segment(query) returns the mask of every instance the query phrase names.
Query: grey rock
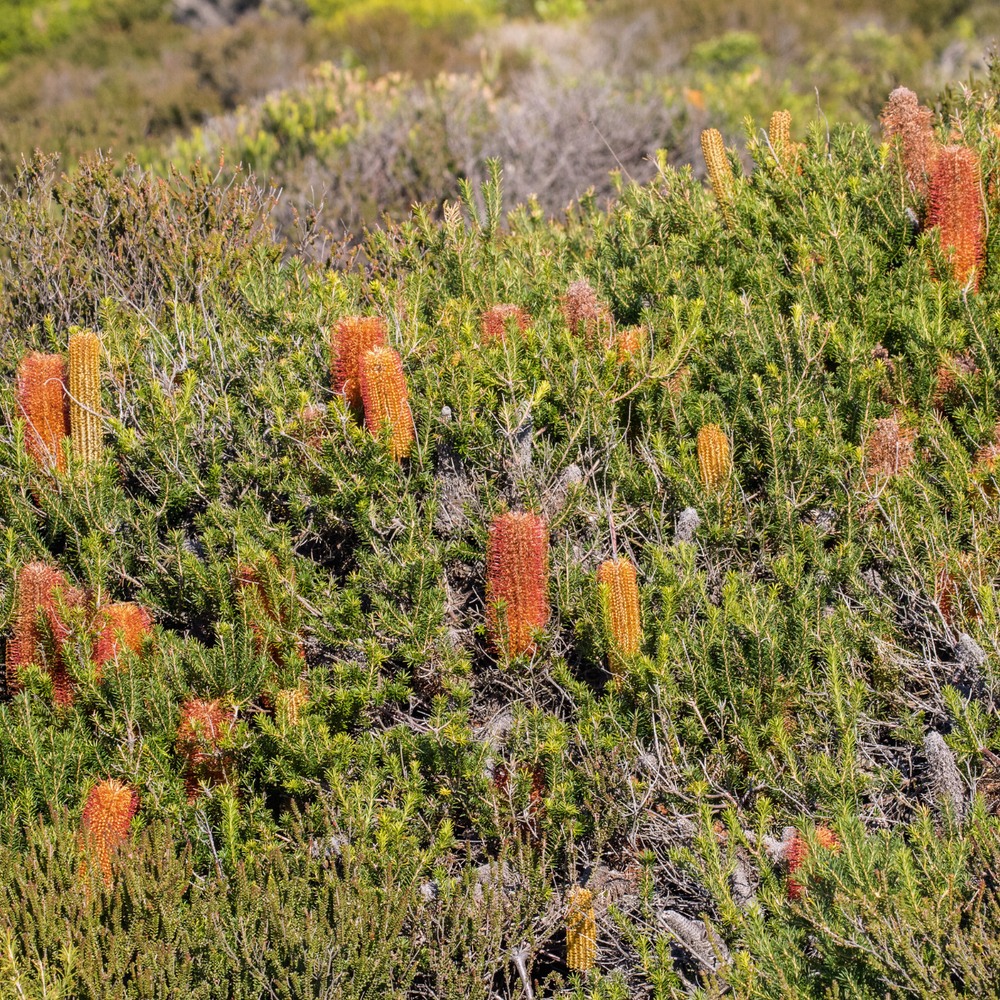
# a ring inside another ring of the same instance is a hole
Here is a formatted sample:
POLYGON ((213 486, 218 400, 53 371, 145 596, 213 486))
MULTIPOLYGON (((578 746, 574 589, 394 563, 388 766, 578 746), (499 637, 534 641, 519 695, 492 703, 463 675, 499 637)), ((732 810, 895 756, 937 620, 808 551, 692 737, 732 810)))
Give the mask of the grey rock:
POLYGON ((947 745, 940 733, 932 730, 924 736, 924 750, 928 768, 927 779, 929 796, 937 808, 939 819, 943 817, 945 808, 950 809, 952 816, 960 821, 964 816, 965 793, 964 784, 957 768, 953 753, 947 745))
POLYGON ((697 512, 694 508, 689 507, 682 511, 678 516, 674 536, 674 542, 684 542, 689 543, 693 542, 695 533, 701 522, 701 520, 697 512))

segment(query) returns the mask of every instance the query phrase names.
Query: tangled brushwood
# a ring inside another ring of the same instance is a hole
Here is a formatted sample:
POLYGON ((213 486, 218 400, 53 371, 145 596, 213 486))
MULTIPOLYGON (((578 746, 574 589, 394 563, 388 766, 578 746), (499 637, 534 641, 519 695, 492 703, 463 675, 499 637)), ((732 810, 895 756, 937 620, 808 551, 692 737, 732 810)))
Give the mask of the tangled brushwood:
POLYGON ((253 182, 220 188, 202 168, 158 182, 135 165, 93 161, 57 183, 45 158, 25 163, 18 184, 0 195, 0 606, 6 665, 0 724, 0 998, 469 998, 1000 999, 999 471, 1000 66, 937 117, 901 89, 890 95, 878 144, 862 129, 774 113, 767 131, 748 123, 749 173, 713 128, 703 136, 709 184, 661 159, 649 185, 618 176, 613 204, 587 195, 554 220, 529 203, 505 215, 501 165, 443 210, 416 204, 410 219, 367 232, 356 265, 340 272, 275 244, 253 182))

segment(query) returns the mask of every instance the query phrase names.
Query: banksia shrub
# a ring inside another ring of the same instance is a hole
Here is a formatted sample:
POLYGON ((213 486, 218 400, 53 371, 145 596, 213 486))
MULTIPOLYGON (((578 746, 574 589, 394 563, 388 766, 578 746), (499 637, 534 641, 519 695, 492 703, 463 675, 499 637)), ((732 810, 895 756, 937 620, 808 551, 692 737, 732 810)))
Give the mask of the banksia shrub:
POLYGON ((568 894, 567 933, 567 964, 570 969, 583 972, 590 971, 594 966, 596 959, 596 923, 591 890, 580 887, 573 887, 568 894))
POLYGON ((495 652, 512 656, 535 652, 533 632, 545 625, 549 616, 547 589, 549 567, 548 530, 544 520, 536 514, 508 512, 495 519, 489 530, 487 558, 486 611, 488 632, 495 652))
POLYGON ((69 628, 60 611, 60 599, 66 610, 82 605, 85 600, 84 592, 76 588, 69 588, 62 573, 40 562, 33 562, 22 567, 18 579, 18 608, 13 637, 8 641, 6 663, 8 692, 14 693, 22 688, 19 675, 22 668, 37 661, 40 648, 45 645, 43 663, 53 682, 55 703, 60 706, 69 706, 73 699, 73 685, 63 657, 63 647, 68 636, 69 628), (53 640, 50 647, 41 623, 43 619, 53 640))
POLYGON ((99 363, 100 341, 96 334, 88 330, 72 333, 69 339, 69 378, 70 418, 74 455, 87 463, 99 460, 103 447, 103 431, 101 418, 100 373, 99 363))
POLYGON ((953 278, 961 285, 971 283, 973 290, 977 289, 982 258, 984 218, 980 187, 980 173, 978 157, 974 151, 958 144, 942 147, 937 157, 931 179, 928 225, 939 227, 941 248, 950 258, 953 278))
POLYGON ((193 801, 201 792, 201 784, 212 786, 229 781, 230 760, 227 753, 220 746, 230 735, 235 724, 235 714, 230 710, 223 708, 221 698, 210 701, 190 699, 181 708, 181 718, 176 737, 176 751, 185 762, 184 779, 189 801, 193 801))
POLYGON ((728 476, 732 465, 729 442, 724 432, 716 424, 709 424, 702 427, 697 437, 697 450, 700 478, 705 488, 711 491, 718 491, 728 476))
POLYGON ((917 95, 906 87, 898 87, 891 93, 880 117, 884 141, 891 143, 898 137, 902 165, 911 186, 919 195, 926 196, 928 191, 928 179, 932 170, 937 151, 937 145, 931 124, 934 112, 919 104, 917 95))
POLYGON ((365 353, 375 347, 385 345, 387 333, 383 320, 379 317, 348 316, 339 321, 334 331, 331 344, 331 364, 334 392, 345 396, 348 405, 355 410, 360 410, 363 404, 358 372, 360 360, 365 353))
POLYGON ((735 218, 731 204, 734 186, 734 179, 731 167, 726 157, 723 140, 720 132, 715 128, 702 131, 701 136, 702 150, 709 176, 717 202, 728 229, 733 229, 735 222, 735 218))
POLYGON ((582 337, 588 350, 592 350, 600 336, 608 337, 611 329, 611 317, 606 305, 600 302, 592 286, 585 280, 579 280, 571 283, 562 299, 562 307, 570 333, 575 337, 582 337))
POLYGON ((483 344, 488 344, 498 339, 502 342, 506 339, 508 321, 516 320, 519 332, 523 334, 530 326, 528 317, 520 307, 512 304, 500 304, 494 306, 482 313, 480 318, 482 339, 483 344))
POLYGON ((917 430, 900 426, 898 419, 895 415, 891 417, 876 420, 874 428, 866 441, 864 451, 865 471, 867 480, 886 479, 903 471, 911 465, 915 458, 913 443, 917 430))
POLYGON ((64 470, 66 462, 62 447, 63 438, 70 434, 70 420, 69 401, 65 393, 66 372, 64 359, 59 355, 32 352, 19 364, 17 400, 19 412, 26 420, 25 444, 28 454, 43 467, 64 470))
POLYGON ((366 425, 376 437, 387 424, 391 430, 390 454, 398 461, 409 454, 416 435, 408 403, 408 393, 400 356, 394 349, 383 347, 377 347, 363 355, 359 364, 359 382, 363 399, 366 425))
MULTIPOLYGON (((794 877, 796 873, 807 857, 809 852, 808 842, 800 834, 796 834, 787 848, 786 856, 788 861, 789 875, 787 883, 787 894, 789 899, 796 900, 801 898, 805 890, 803 883, 794 877)), ((834 832, 825 826, 821 826, 816 829, 816 838, 819 845, 822 849, 836 853, 840 850, 839 840, 834 832)))
POLYGON ((622 676, 627 661, 638 653, 641 633, 639 597, 635 568, 627 558, 602 562, 596 575, 601 591, 601 601, 606 639, 609 647, 609 659, 614 677, 622 676))
MULTIPOLYGON (((137 793, 127 785, 115 779, 107 779, 94 786, 89 795, 82 816, 81 847, 86 856, 94 858, 98 863, 103 873, 106 885, 111 885, 112 871, 111 861, 113 852, 127 840, 132 819, 138 807, 139 802, 137 793)), ((85 859, 83 873, 87 870, 85 859)))
POLYGON ((152 634, 152 624, 150 616, 146 609, 135 603, 120 602, 107 605, 99 610, 99 631, 94 648, 93 659, 100 679, 104 664, 115 659, 123 648, 140 653, 145 637, 152 634))

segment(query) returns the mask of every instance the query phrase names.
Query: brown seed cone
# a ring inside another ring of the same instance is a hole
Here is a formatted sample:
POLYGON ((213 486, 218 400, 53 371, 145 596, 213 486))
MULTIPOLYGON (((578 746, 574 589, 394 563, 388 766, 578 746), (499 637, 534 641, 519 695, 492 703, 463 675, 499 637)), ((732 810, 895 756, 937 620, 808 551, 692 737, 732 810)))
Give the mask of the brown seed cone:
POLYGON ((935 386, 932 404, 938 411, 945 411, 959 403, 961 398, 959 391, 959 377, 974 377, 980 370, 969 352, 964 352, 958 355, 949 356, 939 365, 935 375, 935 386))
POLYGON ((562 308, 571 334, 575 337, 582 337, 587 350, 593 350, 598 341, 607 341, 612 331, 612 321, 610 312, 605 304, 601 303, 591 285, 585 280, 579 280, 571 283, 562 299, 562 308))
POLYGON ((356 411, 361 409, 363 401, 359 380, 359 363, 362 356, 371 349, 385 344, 387 335, 385 324, 381 317, 348 316, 339 321, 331 339, 331 366, 334 392, 345 396, 348 405, 356 411))
POLYGON ((640 606, 635 567, 627 558, 602 562, 597 573, 598 582, 605 590, 602 601, 602 609, 606 636, 609 647, 609 659, 613 675, 619 677, 623 675, 627 662, 638 653, 641 636, 640 606))
POLYGON ((898 137, 903 168, 913 190, 921 196, 926 196, 929 188, 929 179, 934 166, 938 148, 932 128, 933 112, 927 107, 920 105, 916 94, 907 88, 898 86, 890 95, 880 119, 885 141, 891 143, 898 137))
POLYGON ((26 421, 25 446, 29 455, 44 468, 64 471, 66 464, 62 446, 63 439, 70 434, 70 418, 69 399, 65 392, 67 377, 65 362, 60 355, 33 352, 21 361, 18 371, 18 412, 26 421))
POLYGON ((697 441, 697 452, 701 482, 706 489, 714 492, 719 490, 729 474, 732 464, 729 442, 724 432, 716 424, 707 424, 700 429, 697 441))
POLYGON ((596 959, 596 924, 592 893, 587 888, 573 887, 568 894, 567 927, 567 964, 570 969, 585 972, 593 969, 596 959))
POLYGON ((74 453, 77 458, 89 463, 100 459, 103 448, 103 430, 101 417, 100 372, 99 362, 100 342, 96 334, 90 331, 72 333, 69 339, 69 375, 70 419, 74 453))
POLYGON ((720 132, 713 128, 701 132, 701 143, 704 158, 717 203, 725 221, 727 228, 734 229, 735 219, 731 204, 734 186, 734 179, 731 167, 726 157, 723 140, 720 132))
POLYGON ((536 514, 508 512, 496 518, 489 530, 486 595, 488 632, 495 652, 515 656, 534 651, 533 631, 544 626, 549 616, 547 589, 549 565, 548 530, 544 520, 536 514))
POLYGON ((865 443, 865 472, 867 480, 886 479, 906 470, 915 460, 913 442, 916 437, 916 429, 901 426, 896 415, 876 420, 874 428, 865 443))
POLYGON ((397 461, 409 455, 415 438, 415 430, 408 402, 408 393, 400 355, 391 348, 377 347, 363 355, 359 364, 359 382, 363 398, 366 424, 371 432, 377 436, 386 424, 390 427, 392 435, 390 453, 397 461))
MULTIPOLYGON (((81 848, 85 854, 96 858, 103 873, 106 886, 112 883, 112 853, 127 840, 131 822, 139 803, 138 794, 127 785, 115 779, 107 779, 94 786, 88 796, 82 816, 81 829, 81 848)), ((86 858, 81 867, 81 877, 86 877, 86 858)))

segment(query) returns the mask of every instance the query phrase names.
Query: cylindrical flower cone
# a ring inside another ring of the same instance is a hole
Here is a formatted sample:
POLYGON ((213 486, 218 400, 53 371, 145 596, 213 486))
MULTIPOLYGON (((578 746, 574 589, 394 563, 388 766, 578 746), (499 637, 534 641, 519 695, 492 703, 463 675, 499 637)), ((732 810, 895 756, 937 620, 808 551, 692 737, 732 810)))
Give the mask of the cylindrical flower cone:
POLYGON ((107 605, 100 609, 100 628, 94 648, 93 658, 99 680, 105 664, 115 659, 123 649, 127 648, 133 652, 139 652, 146 636, 152 634, 152 623, 148 611, 140 605, 134 603, 121 602, 107 605))
POLYGON ((529 323, 528 317, 519 306, 511 304, 498 304, 483 312, 480 318, 482 340, 483 344, 489 344, 497 340, 503 343, 506 339, 508 321, 515 321, 519 332, 523 333, 528 329, 529 323))
POLYGON ((978 155, 972 150, 959 145, 950 145, 940 149, 931 175, 929 225, 939 227, 941 248, 950 258, 953 278, 961 285, 970 284, 973 290, 977 290, 982 258, 984 220, 978 155))
POLYGON ((549 562, 547 524, 536 514, 508 512, 496 518, 490 528, 487 555, 487 627, 494 650, 499 654, 514 656, 534 652, 534 631, 543 627, 550 617, 547 593, 549 562))
POLYGON ((74 453, 76 458, 89 463, 99 460, 103 447, 103 431, 101 413, 99 353, 101 341, 91 330, 72 333, 69 339, 69 373, 70 419, 74 453))
POLYGON ((379 317, 348 316, 339 321, 334 331, 331 342, 331 367, 334 392, 344 396, 349 406, 356 411, 361 409, 363 402, 358 370, 361 357, 374 347, 384 345, 386 340, 386 328, 383 320, 379 317))
POLYGON ((399 460, 409 455, 416 435, 408 403, 408 394, 400 356, 394 349, 379 346, 364 354, 359 365, 359 382, 364 403, 366 425, 373 434, 378 436, 386 424, 391 430, 390 451, 394 459, 399 460))
POLYGON ((229 781, 229 760, 220 745, 228 738, 235 724, 234 712, 223 707, 221 699, 206 701, 199 699, 191 699, 182 706, 181 717, 176 739, 176 750, 185 762, 185 785, 189 801, 196 799, 201 792, 201 784, 216 785, 229 781))
POLYGON ((570 969, 583 972, 591 971, 596 961, 596 921, 591 890, 575 886, 570 891, 568 898, 567 927, 567 964, 570 969))
POLYGON ((727 228, 732 229, 736 223, 731 204, 734 184, 732 169, 726 156, 722 135, 717 129, 712 128, 701 132, 701 143, 704 158, 717 203, 725 221, 727 228))
MULTIPOLYGON (((112 853, 127 840, 132 819, 138 807, 138 795, 134 790, 116 779, 107 779, 94 786, 89 795, 82 816, 81 846, 85 855, 94 857, 100 866, 106 884, 110 886, 112 879, 112 853)), ((87 864, 85 859, 81 874, 85 875, 87 864)))
POLYGON ((627 662, 638 653, 641 635, 639 596, 635 568, 628 559, 622 558, 603 562, 598 569, 597 578, 602 591, 602 609, 606 639, 609 649, 609 659, 613 675, 618 678, 623 675, 627 662))
POLYGON ((70 418, 69 401, 65 391, 67 378, 65 362, 60 355, 33 352, 21 361, 18 370, 18 412, 26 420, 25 447, 27 452, 41 467, 63 471, 66 465, 62 444, 64 438, 70 434, 70 418))
POLYGON ((697 450, 700 478, 705 489, 715 492, 719 490, 728 476, 732 465, 729 442, 724 432, 717 425, 709 424, 702 427, 698 434, 697 450))

